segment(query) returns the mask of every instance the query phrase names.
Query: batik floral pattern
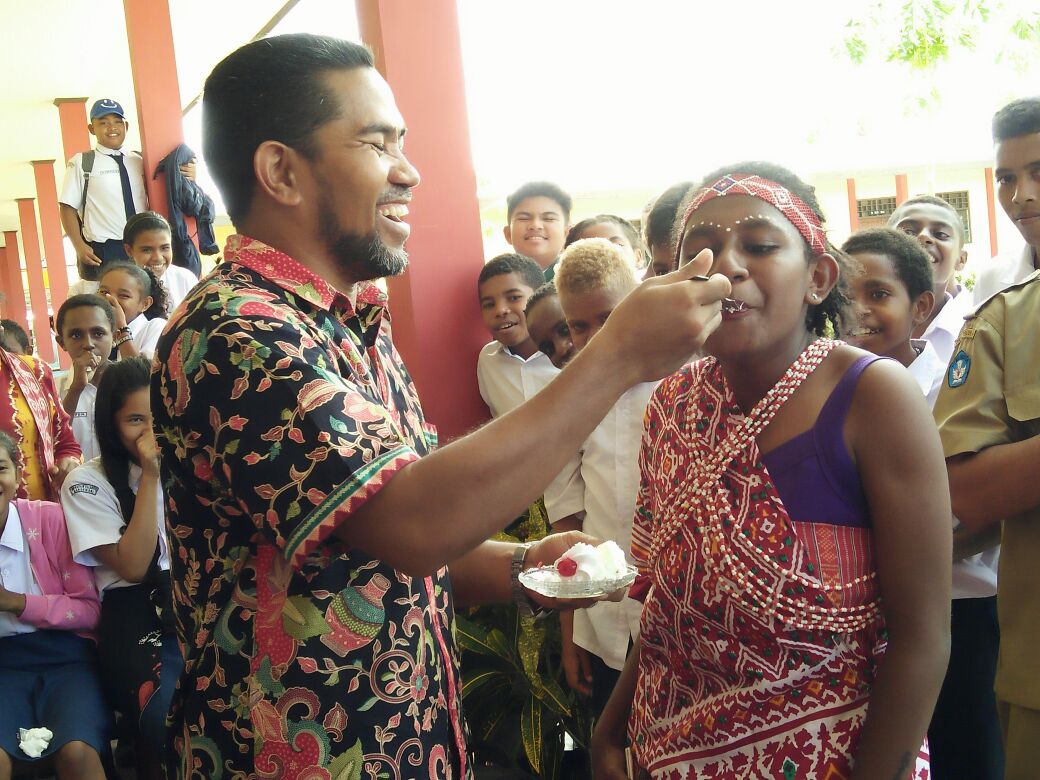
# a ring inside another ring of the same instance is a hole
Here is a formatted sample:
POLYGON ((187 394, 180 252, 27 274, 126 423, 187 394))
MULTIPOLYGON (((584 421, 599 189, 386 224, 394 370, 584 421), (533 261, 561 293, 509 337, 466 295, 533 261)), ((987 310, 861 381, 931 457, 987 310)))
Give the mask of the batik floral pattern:
POLYGON ((187 665, 171 711, 171 762, 180 778, 458 778, 466 775, 450 589, 446 569, 429 578, 413 578, 339 541, 332 533, 404 466, 427 453, 435 443, 409 377, 392 345, 383 294, 374 285, 358 285, 356 304, 290 258, 258 242, 237 235, 229 240, 224 262, 191 293, 159 344, 152 390, 155 424, 162 451, 178 632, 187 665))

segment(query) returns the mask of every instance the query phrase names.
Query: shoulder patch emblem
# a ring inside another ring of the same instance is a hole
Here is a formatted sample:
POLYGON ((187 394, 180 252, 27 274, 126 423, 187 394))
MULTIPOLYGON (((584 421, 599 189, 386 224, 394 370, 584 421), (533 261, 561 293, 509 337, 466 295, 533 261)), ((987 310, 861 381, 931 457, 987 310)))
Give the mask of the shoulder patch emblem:
POLYGON ((947 383, 950 388, 956 388, 964 384, 967 380, 971 365, 970 358, 964 350, 960 350, 954 357, 948 369, 947 383))
POLYGON ((72 496, 80 493, 88 493, 96 496, 99 489, 97 485, 85 483, 78 483, 72 486, 71 486, 69 491, 72 496))

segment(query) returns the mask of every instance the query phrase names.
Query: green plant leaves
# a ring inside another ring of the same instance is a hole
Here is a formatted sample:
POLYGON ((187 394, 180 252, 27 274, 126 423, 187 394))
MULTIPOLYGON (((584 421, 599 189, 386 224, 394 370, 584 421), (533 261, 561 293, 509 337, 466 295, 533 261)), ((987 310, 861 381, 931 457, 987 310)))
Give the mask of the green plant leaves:
POLYGON ((543 708, 536 697, 530 696, 525 703, 521 717, 521 737, 524 749, 528 762, 536 774, 541 774, 542 764, 542 720, 543 708))

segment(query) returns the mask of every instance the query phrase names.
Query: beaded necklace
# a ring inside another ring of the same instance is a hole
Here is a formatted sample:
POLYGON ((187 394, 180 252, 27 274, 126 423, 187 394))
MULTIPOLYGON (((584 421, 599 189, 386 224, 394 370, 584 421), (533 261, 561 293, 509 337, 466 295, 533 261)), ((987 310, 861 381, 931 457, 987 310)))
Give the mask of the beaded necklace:
MULTIPOLYGON (((842 633, 857 631, 876 621, 880 615, 880 602, 878 598, 853 606, 825 606, 826 602, 841 601, 841 594, 875 579, 877 573, 871 572, 844 583, 831 584, 783 565, 758 547, 749 536, 740 532, 720 477, 732 460, 742 452, 757 446, 756 439, 795 391, 819 366, 831 351, 844 342, 821 339, 811 344, 738 426, 709 453, 694 460, 694 473, 688 476, 694 487, 656 530, 651 545, 650 560, 659 561, 664 548, 693 514, 703 531, 699 545, 705 564, 721 571, 720 586, 729 591, 748 609, 764 618, 772 617, 796 628, 811 630, 823 629, 842 633), (809 599, 813 591, 818 594, 822 590, 827 598, 809 599), (759 571, 770 572, 775 577, 768 582, 759 571), (727 578, 736 582, 736 589, 727 583, 727 578)), ((707 357, 702 376, 710 375, 717 367, 716 359, 707 357)))

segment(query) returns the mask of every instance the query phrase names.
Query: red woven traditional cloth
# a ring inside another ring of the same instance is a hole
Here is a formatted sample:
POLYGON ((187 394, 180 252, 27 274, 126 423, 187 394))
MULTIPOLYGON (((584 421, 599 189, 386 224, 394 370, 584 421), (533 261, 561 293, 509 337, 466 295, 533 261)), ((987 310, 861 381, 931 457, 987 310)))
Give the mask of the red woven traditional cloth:
MULTIPOLYGON (((636 759, 655 778, 769 778, 841 780, 850 776, 877 664, 884 652, 884 625, 878 606, 873 539, 869 528, 791 521, 758 451, 754 431, 824 359, 836 342, 819 341, 809 348, 764 401, 745 417, 735 401, 717 361, 707 357, 662 382, 649 405, 640 462, 641 486, 633 534, 633 556, 641 573, 631 593, 644 598, 639 673, 629 731, 636 759)), ((912 778, 925 780, 929 775, 926 747, 920 753, 912 778)))

